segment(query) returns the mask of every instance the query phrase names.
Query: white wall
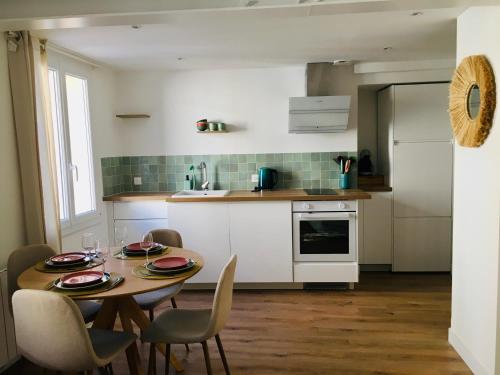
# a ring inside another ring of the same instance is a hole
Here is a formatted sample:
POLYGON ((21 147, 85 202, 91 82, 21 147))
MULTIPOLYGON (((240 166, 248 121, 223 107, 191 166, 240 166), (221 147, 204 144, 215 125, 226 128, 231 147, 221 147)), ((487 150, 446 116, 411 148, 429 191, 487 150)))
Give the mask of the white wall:
POLYGON ((119 72, 116 79, 115 108, 117 113, 146 113, 151 115, 150 119, 131 120, 115 119, 115 125, 120 127, 120 145, 114 148, 108 147, 104 152, 105 156, 128 155, 194 154, 335 151, 357 151, 358 99, 358 85, 449 80, 453 71, 449 69, 385 73, 354 74, 352 66, 333 68, 327 95, 351 95, 351 107, 348 130, 344 133, 324 134, 288 134, 288 96, 305 96, 305 67, 290 66, 277 68, 157 72, 137 72, 129 71, 119 72), (229 124, 230 133, 219 135, 196 134, 194 122, 202 118, 222 121, 229 124))
POLYGON ((116 112, 145 112, 152 115, 149 120, 116 120, 122 125, 122 155, 191 154, 301 152, 322 151, 354 151, 357 147, 357 138, 355 125, 349 127, 348 132, 332 134, 288 134, 288 97, 293 96, 305 96, 305 67, 284 67, 276 68, 199 71, 157 72, 148 73, 122 72, 117 75, 116 98, 116 112), (196 134, 195 121, 202 118, 227 122, 230 132, 226 134, 215 135, 196 134))
POLYGON ((371 153, 371 160, 375 171, 377 164, 377 88, 380 86, 371 87, 363 86, 358 89, 358 150, 368 149, 371 153))
POLYGON ((500 374, 499 350, 499 294, 498 285, 499 281, 500 221, 499 217, 500 197, 500 117, 499 107, 500 99, 498 82, 500 81, 500 48, 498 42, 500 31, 500 6, 493 7, 471 8, 458 18, 457 65, 467 55, 482 54, 487 56, 495 72, 497 84, 497 107, 491 132, 484 145, 478 148, 466 148, 456 145, 455 150, 454 195, 453 262, 452 313, 451 327, 449 333, 449 341, 476 374, 500 374))
POLYGON ((2 174, 0 181, 0 237, 2 240, 2 245, 0 249, 0 269, 6 266, 8 255, 16 248, 23 245, 25 240, 23 210, 17 151, 14 126, 12 115, 11 98, 7 62, 7 50, 5 38, 0 37, 0 170, 2 174))

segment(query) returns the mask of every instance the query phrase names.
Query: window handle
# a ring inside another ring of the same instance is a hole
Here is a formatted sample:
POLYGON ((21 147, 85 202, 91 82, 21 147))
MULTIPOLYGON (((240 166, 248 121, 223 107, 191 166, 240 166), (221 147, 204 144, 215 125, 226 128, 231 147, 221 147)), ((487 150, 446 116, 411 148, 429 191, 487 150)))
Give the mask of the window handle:
POLYGON ((74 174, 75 173, 76 173, 76 177, 75 179, 77 183, 79 181, 79 177, 78 166, 74 164, 70 164, 70 168, 74 174))

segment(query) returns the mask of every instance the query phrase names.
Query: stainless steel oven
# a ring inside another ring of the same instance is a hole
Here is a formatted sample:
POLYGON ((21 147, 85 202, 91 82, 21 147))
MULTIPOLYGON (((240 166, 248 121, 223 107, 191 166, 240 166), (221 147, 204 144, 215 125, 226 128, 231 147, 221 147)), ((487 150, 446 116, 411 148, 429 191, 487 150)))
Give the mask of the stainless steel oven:
POLYGON ((356 201, 308 201, 306 202, 294 202, 292 211, 293 219, 293 240, 294 262, 312 261, 316 262, 321 261, 352 262, 357 260, 356 249, 356 219, 357 205, 356 201))

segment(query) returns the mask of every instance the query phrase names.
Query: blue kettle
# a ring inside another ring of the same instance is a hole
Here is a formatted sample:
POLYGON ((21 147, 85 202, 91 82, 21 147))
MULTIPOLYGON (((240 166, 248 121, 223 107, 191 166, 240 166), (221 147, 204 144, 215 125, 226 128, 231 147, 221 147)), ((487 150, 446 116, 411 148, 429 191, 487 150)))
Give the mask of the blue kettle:
POLYGON ((278 171, 275 169, 265 167, 261 167, 258 172, 258 189, 263 190, 268 190, 273 189, 276 185, 278 181, 278 171))

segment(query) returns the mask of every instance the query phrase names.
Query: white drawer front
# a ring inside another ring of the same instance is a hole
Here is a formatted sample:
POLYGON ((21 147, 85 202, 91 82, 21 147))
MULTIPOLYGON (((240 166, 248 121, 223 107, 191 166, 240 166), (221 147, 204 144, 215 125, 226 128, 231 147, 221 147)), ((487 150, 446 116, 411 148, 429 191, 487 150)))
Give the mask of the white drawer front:
POLYGON ((113 202, 114 210, 114 219, 163 219, 168 218, 168 207, 166 202, 160 201, 139 201, 135 202, 113 202))
MULTIPOLYGON (((142 220, 114 220, 115 227, 119 225, 126 228, 127 233, 125 242, 131 243, 140 241, 143 234, 155 229, 168 229, 169 227, 168 219, 147 219, 142 220)), ((118 246, 119 245, 115 238, 115 245, 118 246)))
POLYGON ((341 263, 327 262, 294 262, 294 282, 358 282, 359 275, 358 262, 345 262, 341 263))

